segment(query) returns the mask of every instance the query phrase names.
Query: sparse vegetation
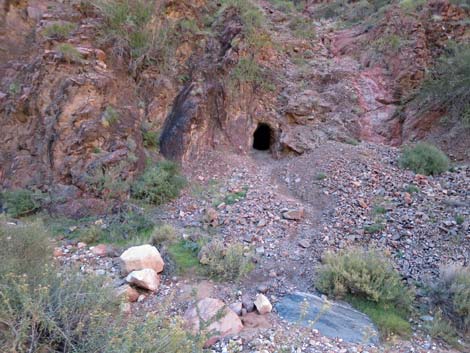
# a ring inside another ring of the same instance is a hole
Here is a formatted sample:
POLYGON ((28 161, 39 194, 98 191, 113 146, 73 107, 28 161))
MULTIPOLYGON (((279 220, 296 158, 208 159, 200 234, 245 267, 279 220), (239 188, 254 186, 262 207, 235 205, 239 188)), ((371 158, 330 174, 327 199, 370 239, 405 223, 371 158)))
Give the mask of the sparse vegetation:
POLYGON ((375 222, 375 223, 365 226, 364 227, 364 231, 367 233, 372 234, 377 233, 381 231, 385 230, 386 227, 385 224, 384 224, 380 222, 375 222))
POLYGON ((429 111, 446 111, 449 119, 459 120, 463 123, 464 127, 470 128, 470 45, 458 45, 452 42, 448 47, 446 53, 439 58, 434 68, 430 70, 418 93, 415 101, 421 113, 429 111))
POLYGON ((249 58, 245 57, 240 59, 237 65, 231 72, 231 80, 239 83, 240 84, 245 83, 252 84, 256 88, 261 88, 262 90, 266 90, 271 91, 275 89, 267 72, 266 69, 261 66, 256 62, 254 58, 249 58))
POLYGON ((103 126, 105 127, 109 127, 114 125, 118 123, 120 119, 120 115, 118 111, 113 107, 110 105, 108 105, 103 112, 101 121, 103 126))
POLYGON ((131 188, 132 196, 151 204, 159 205, 164 203, 179 196, 180 191, 186 184, 185 179, 179 175, 179 169, 176 163, 169 161, 161 161, 154 166, 147 168, 141 177, 135 181, 131 188))
POLYGON ((441 269, 440 277, 438 281, 433 281, 430 285, 431 296, 435 307, 442 311, 444 319, 449 320, 460 330, 465 333, 470 332, 470 268, 457 265, 452 265, 441 269))
POLYGON ((402 334, 409 332, 409 325, 406 320, 406 316, 409 311, 413 298, 411 293, 402 282, 398 273, 393 267, 391 262, 382 254, 377 251, 369 251, 354 249, 336 254, 328 253, 325 257, 322 266, 318 269, 315 284, 320 291, 336 298, 343 298, 348 300, 353 304, 367 312, 381 329, 383 334, 387 335, 391 333, 402 334))
POLYGON ((402 168, 410 169, 417 173, 427 175, 437 175, 449 169, 449 159, 444 153, 435 146, 425 143, 419 143, 414 146, 405 148, 400 158, 399 163, 402 168))
POLYGON ((177 236, 177 232, 175 228, 169 224, 163 224, 155 227, 152 234, 151 241, 155 246, 158 246, 164 243, 169 242, 167 243, 172 243, 176 240, 177 236))
POLYGON ((142 133, 143 141, 145 147, 150 149, 151 148, 157 148, 158 146, 160 134, 158 131, 146 130, 145 129, 142 133))
POLYGON ((14 189, 12 190, 7 190, 0 194, 0 201, 2 201, 4 207, 9 215, 13 217, 20 217, 32 214, 38 211, 41 207, 41 202, 43 199, 43 194, 39 192, 34 192, 30 190, 26 189, 14 189))
POLYGON ((199 260, 201 264, 203 264, 209 275, 219 279, 232 281, 237 280, 249 273, 253 268, 253 264, 249 256, 245 256, 245 252, 246 252, 241 244, 234 244, 226 246, 219 240, 213 240, 203 247, 199 253, 199 260))
POLYGON ((46 37, 59 40, 68 38, 73 30, 77 27, 73 23, 69 22, 55 22, 45 28, 43 33, 46 37))
POLYGON ((459 348, 460 346, 458 339, 458 334, 454 326, 452 326, 451 322, 444 318, 443 318, 441 310, 438 310, 434 316, 433 320, 430 325, 428 325, 429 334, 435 339, 441 339, 453 346, 459 348))
POLYGON ((56 49, 65 61, 70 64, 71 63, 78 63, 82 61, 83 57, 82 55, 76 47, 71 44, 67 43, 63 43, 58 45, 57 45, 56 49))
POLYGON ((168 252, 171 258, 175 264, 178 271, 182 272, 186 272, 190 270, 200 270, 200 264, 198 258, 198 253, 200 249, 200 244, 197 242, 189 240, 182 240, 172 244, 168 248, 168 252))

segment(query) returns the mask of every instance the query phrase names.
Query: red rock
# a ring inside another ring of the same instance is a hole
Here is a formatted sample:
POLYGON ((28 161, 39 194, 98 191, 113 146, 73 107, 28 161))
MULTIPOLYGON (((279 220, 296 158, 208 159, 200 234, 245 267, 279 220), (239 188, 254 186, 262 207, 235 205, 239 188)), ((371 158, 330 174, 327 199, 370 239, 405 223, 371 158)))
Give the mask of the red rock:
POLYGON ((53 256, 56 257, 60 257, 64 255, 62 248, 58 247, 57 247, 55 248, 54 248, 53 252, 53 256))
POLYGON ((103 257, 107 256, 108 252, 108 246, 104 244, 100 244, 96 246, 90 248, 91 252, 96 256, 103 257))

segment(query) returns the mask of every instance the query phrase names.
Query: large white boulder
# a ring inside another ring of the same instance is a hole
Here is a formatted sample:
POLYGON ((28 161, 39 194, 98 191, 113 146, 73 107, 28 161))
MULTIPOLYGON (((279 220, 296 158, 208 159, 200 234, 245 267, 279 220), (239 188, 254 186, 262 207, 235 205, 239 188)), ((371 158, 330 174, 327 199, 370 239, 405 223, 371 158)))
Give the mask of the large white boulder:
POLYGON ((220 338, 237 334, 243 329, 243 325, 237 314, 228 307, 220 300, 212 298, 206 298, 197 302, 196 307, 189 308, 186 312, 184 316, 187 326, 191 329, 194 334, 198 334, 203 327, 209 338, 205 343, 205 347, 209 347, 218 341, 220 338))
POLYGON ((158 274, 152 269, 147 268, 145 269, 131 272, 126 278, 127 282, 136 286, 140 288, 146 289, 151 291, 155 291, 159 288, 160 282, 160 278, 158 274))
POLYGON ((148 245, 135 246, 130 248, 123 252, 120 257, 121 265, 121 270, 124 276, 133 271, 137 270, 148 269, 153 269, 157 273, 162 272, 164 267, 164 262, 158 250, 154 246, 148 245))
POLYGON ((266 296, 262 294, 258 294, 254 302, 254 304, 256 308, 261 315, 269 313, 272 311, 272 305, 266 296))

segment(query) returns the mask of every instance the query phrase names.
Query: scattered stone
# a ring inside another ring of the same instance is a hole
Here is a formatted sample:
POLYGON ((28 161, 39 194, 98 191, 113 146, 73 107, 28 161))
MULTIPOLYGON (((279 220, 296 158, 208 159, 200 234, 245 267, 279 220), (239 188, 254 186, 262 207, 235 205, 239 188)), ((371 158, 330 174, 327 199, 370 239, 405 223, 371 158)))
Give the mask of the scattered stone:
POLYGON ((108 246, 105 244, 100 244, 90 248, 91 252, 96 256, 100 257, 104 257, 108 255, 108 246))
POLYGON ((121 270, 124 275, 136 270, 149 269, 153 269, 157 273, 162 272, 164 267, 164 262, 160 254, 154 246, 148 245, 144 245, 132 247, 123 252, 124 253, 120 256, 121 266, 121 270))
POLYGON ((140 288, 146 289, 151 291, 155 291, 159 288, 160 282, 160 278, 157 273, 157 272, 149 268, 145 268, 147 269, 132 271, 126 278, 127 282, 136 286, 140 288))
POLYGON ((228 307, 220 300, 212 298, 206 298, 197 302, 196 307, 189 308, 183 316, 189 329, 196 335, 204 325, 209 324, 205 329, 209 334, 209 338, 205 343, 206 348, 213 345, 219 340, 224 337, 238 334, 243 329, 243 325, 237 314, 228 307))
POLYGON ((289 220, 301 220, 304 216, 305 211, 304 208, 300 208, 298 209, 288 210, 282 214, 283 218, 289 220))
POLYGON ((301 247, 306 249, 307 248, 311 247, 309 246, 311 245, 309 240, 305 239, 301 239, 298 243, 301 247))
POLYGON ((254 305, 259 313, 262 315, 269 313, 272 311, 272 305, 268 299, 264 294, 257 294, 256 298, 254 302, 254 305))
POLYGON ((243 315, 242 314, 242 303, 240 302, 236 302, 229 305, 229 308, 239 316, 243 315))
POLYGON ((53 256, 56 257, 60 257, 64 255, 64 253, 62 249, 63 248, 57 247, 55 248, 54 248, 53 252, 53 256))

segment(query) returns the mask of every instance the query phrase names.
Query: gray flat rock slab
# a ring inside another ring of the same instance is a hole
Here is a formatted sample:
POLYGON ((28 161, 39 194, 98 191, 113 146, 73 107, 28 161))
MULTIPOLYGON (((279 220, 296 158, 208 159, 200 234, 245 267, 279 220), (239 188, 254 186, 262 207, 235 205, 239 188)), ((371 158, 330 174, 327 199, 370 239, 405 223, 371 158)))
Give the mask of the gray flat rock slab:
POLYGON ((375 326, 368 316, 358 311, 346 303, 341 302, 327 301, 316 295, 308 293, 296 292, 285 296, 277 303, 276 308, 279 316, 283 319, 296 324, 317 329, 323 335, 332 338, 340 338, 347 342, 367 344, 379 344, 379 334, 375 326))

